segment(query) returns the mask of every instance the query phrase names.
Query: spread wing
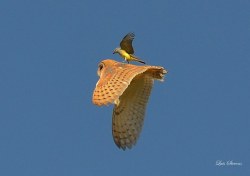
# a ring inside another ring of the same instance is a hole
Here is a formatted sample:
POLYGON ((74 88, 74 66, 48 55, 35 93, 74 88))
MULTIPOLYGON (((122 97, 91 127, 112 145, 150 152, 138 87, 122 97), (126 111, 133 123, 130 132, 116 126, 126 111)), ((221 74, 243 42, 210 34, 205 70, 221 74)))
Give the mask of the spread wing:
POLYGON ((134 54, 133 45, 132 47, 132 42, 135 36, 135 34, 133 33, 128 33, 122 40, 120 43, 120 45, 121 49, 125 50, 128 54, 134 54))
POLYGON ((99 106, 106 105, 110 103, 115 103, 115 101, 119 99, 119 98, 128 86, 134 77, 139 74, 146 71, 149 68, 145 67, 141 67, 123 63, 117 62, 111 60, 107 60, 102 62, 104 65, 101 71, 100 78, 96 85, 96 87, 94 91, 92 99, 93 103, 99 106))
POLYGON ((151 75, 154 79, 163 80, 164 74, 168 73, 167 72, 163 67, 153 66, 139 66, 117 62, 113 60, 104 60, 99 64, 99 68, 98 70, 100 78, 99 79, 94 90, 92 98, 93 103, 99 106, 106 105, 110 103, 115 103, 123 93, 126 89, 135 76, 139 75, 139 74, 143 73, 151 75))
POLYGON ((93 103, 99 106, 106 105, 110 103, 114 103, 114 106, 112 120, 112 132, 114 141, 118 147, 123 149, 130 148, 134 145, 139 137, 143 124, 145 113, 146 107, 150 94, 153 84, 154 79, 161 81, 163 82, 164 76, 167 72, 163 67, 155 66, 138 66, 130 64, 127 64, 108 59, 103 61, 99 65, 98 74, 100 78, 96 85, 93 95, 92 99, 93 103))
POLYGON ((115 106, 113 110, 112 123, 112 132, 114 141, 118 147, 123 149, 130 148, 134 145, 139 137, 143 125, 146 107, 150 94, 153 84, 153 79, 147 75, 142 73, 134 78, 128 87, 120 97, 119 100, 120 100, 119 104, 115 106))

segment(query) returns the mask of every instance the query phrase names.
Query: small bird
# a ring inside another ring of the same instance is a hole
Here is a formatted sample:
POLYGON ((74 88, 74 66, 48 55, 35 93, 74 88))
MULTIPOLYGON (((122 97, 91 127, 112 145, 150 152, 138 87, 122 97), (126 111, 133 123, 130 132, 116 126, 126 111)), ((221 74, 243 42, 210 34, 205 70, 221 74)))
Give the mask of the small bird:
POLYGON ((132 54, 134 54, 134 50, 132 44, 133 38, 134 40, 135 34, 133 33, 128 33, 122 40, 120 43, 120 47, 116 48, 113 52, 113 54, 117 53, 129 63, 129 61, 135 61, 145 64, 145 62, 141 60, 134 55, 132 54))

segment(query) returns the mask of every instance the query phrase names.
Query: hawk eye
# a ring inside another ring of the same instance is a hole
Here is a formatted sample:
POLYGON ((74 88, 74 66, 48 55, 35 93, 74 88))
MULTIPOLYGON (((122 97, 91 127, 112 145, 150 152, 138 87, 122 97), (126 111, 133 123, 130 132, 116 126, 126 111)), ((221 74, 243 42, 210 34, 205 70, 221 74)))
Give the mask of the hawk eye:
POLYGON ((102 64, 101 62, 98 67, 97 74, 100 76, 102 70, 104 66, 103 62, 102 64))
POLYGON ((101 71, 103 69, 104 65, 105 64, 101 63, 99 65, 99 71, 101 71))

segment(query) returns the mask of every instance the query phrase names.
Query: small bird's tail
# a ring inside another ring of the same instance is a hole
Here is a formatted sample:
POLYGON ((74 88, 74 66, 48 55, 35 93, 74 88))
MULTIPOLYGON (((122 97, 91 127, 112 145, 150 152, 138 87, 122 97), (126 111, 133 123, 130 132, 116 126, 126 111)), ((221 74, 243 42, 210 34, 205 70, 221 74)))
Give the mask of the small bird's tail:
POLYGON ((147 64, 145 62, 141 60, 137 57, 131 54, 132 55, 130 55, 132 60, 135 61, 145 64, 147 64))

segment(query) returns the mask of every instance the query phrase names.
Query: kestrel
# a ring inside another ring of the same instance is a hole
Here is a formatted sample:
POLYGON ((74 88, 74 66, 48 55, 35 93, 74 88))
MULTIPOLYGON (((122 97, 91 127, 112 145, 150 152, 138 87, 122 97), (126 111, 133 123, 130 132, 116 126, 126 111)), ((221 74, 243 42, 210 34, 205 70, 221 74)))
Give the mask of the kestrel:
POLYGON ((132 54, 134 54, 134 50, 132 44, 133 38, 134 40, 135 34, 133 33, 128 33, 122 40, 120 43, 120 47, 116 48, 113 52, 113 54, 117 53, 129 63, 129 61, 135 61, 145 64, 145 62, 141 60, 134 55, 132 54))
POLYGON ((96 85, 93 95, 92 100, 95 105, 100 106, 111 104, 114 104, 112 119, 112 133, 115 144, 120 148, 124 150, 127 148, 132 148, 132 146, 136 144, 136 142, 139 137, 143 124, 146 107, 154 81, 155 80, 163 81, 164 75, 168 72, 163 67, 157 66, 140 66, 118 62, 113 60, 107 59, 109 60, 104 60, 99 64, 97 73, 100 77, 96 85))

